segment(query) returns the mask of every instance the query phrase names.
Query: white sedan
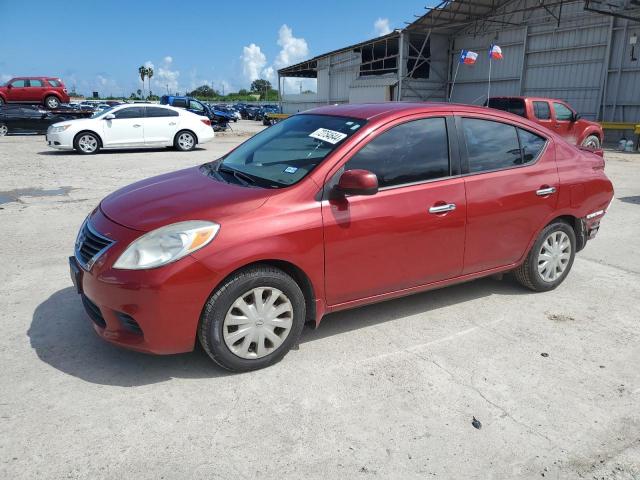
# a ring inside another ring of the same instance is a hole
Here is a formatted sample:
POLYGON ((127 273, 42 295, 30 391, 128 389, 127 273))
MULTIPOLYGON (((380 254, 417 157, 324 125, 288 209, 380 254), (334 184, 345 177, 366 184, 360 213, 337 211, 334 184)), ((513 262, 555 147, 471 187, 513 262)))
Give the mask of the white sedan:
POLYGON ((128 104, 117 106, 101 111, 86 119, 78 119, 61 122, 52 125, 47 129, 46 139, 48 146, 59 149, 74 150, 82 154, 93 154, 102 149, 149 147, 167 147, 172 146, 181 151, 191 151, 197 144, 208 142, 215 137, 209 118, 180 109, 168 106, 151 104, 128 104))

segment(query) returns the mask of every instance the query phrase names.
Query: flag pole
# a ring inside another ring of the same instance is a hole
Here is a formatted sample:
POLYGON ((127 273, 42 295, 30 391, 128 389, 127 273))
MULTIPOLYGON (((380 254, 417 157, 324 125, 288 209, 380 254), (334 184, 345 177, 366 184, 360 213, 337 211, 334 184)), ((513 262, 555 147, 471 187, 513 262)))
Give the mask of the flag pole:
POLYGON ((456 69, 454 74, 454 78, 452 84, 449 97, 449 104, 451 101, 452 95, 454 88, 457 76, 458 70, 460 65, 460 61, 458 61, 456 69))
POLYGON ((487 99, 487 103, 486 107, 489 108, 490 90, 491 74, 492 58, 490 55, 489 71, 488 84, 487 99))

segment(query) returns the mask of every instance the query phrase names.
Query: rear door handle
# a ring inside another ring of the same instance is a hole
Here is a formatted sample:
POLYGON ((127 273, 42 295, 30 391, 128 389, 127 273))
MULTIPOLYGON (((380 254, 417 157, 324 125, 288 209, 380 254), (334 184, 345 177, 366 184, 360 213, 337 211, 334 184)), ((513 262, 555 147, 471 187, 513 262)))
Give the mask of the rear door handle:
POLYGON ((433 214, 437 214, 444 213, 455 210, 456 209, 456 205, 452 203, 447 204, 435 205, 429 208, 429 213, 433 214))
POLYGON ((138 128, 142 126, 139 124, 134 124, 133 126, 134 128, 138 128))
POLYGON ((554 194, 556 192, 556 188, 554 187, 545 187, 541 188, 536 191, 536 195, 541 196, 546 196, 554 194))
POLYGON ((170 122, 169 125, 172 126, 176 125, 176 122, 170 122))

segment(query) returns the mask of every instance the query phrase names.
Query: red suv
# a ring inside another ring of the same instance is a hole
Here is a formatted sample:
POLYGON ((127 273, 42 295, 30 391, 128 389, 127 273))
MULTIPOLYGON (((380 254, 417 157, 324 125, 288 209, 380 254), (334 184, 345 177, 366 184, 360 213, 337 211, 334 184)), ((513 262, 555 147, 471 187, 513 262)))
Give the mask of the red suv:
POLYGON ((213 360, 229 370, 242 371, 264 367, 280 360, 296 342, 306 321, 318 325, 324 314, 511 270, 519 282, 534 292, 555 289, 567 276, 576 255, 596 233, 613 195, 612 185, 604 173, 604 158, 571 145, 558 135, 526 119, 492 109, 461 105, 387 103, 324 107, 295 115, 261 132, 216 161, 135 183, 106 197, 82 224, 70 262, 72 279, 99 336, 110 342, 140 351, 164 354, 191 351, 197 338, 213 360))
POLYGON ((68 103, 70 98, 63 83, 59 78, 51 77, 17 77, 10 80, 0 87, 0 105, 7 103, 34 103, 43 104, 50 109, 55 109, 59 107, 61 103, 68 103))

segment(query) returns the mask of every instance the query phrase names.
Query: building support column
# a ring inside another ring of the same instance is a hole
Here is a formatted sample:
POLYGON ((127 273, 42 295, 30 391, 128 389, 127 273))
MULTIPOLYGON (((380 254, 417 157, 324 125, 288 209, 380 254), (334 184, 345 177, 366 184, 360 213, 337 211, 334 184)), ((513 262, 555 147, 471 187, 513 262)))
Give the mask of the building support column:
POLYGON ((397 70, 398 79, 397 96, 396 100, 401 102, 402 96, 402 85, 404 74, 405 56, 404 49, 405 51, 404 42, 404 38, 405 34, 404 30, 401 29, 399 39, 399 52, 397 70))

